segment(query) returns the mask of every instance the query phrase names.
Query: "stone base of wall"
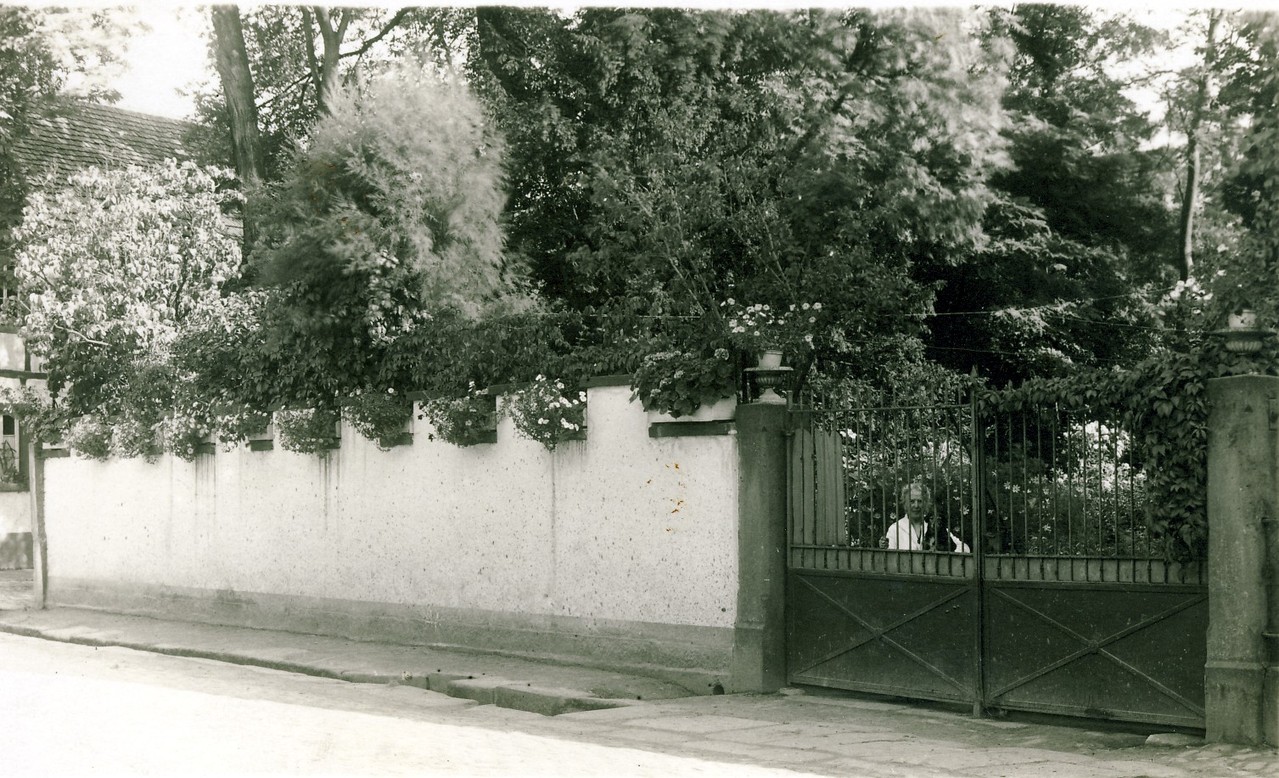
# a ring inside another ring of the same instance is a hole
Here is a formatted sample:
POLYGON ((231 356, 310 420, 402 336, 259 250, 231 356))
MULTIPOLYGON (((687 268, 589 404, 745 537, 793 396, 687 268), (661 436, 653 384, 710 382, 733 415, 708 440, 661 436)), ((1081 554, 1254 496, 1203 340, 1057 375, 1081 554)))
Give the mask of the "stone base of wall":
POLYGON ((33 565, 33 537, 31 532, 18 532, 0 535, 0 570, 8 570, 31 569, 33 565))
POLYGON ((729 667, 733 652, 732 628, 686 626, 418 606, 232 591, 219 591, 50 577, 46 601, 50 607, 66 606, 203 623, 342 637, 356 640, 490 653, 630 673, 675 683, 698 695, 730 688, 729 667))

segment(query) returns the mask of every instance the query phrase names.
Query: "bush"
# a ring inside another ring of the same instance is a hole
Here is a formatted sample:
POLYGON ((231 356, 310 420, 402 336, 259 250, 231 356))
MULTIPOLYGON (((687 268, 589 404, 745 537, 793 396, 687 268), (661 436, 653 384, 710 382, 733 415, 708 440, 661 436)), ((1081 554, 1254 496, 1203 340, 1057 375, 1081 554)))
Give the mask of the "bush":
POLYGON ((454 445, 465 446, 491 441, 496 425, 496 398, 483 390, 477 390, 472 382, 468 394, 455 398, 437 398, 426 401, 423 405, 423 418, 430 422, 434 430, 431 439, 437 437, 454 445))
POLYGON ((560 380, 551 380, 539 374, 530 385, 516 391, 508 398, 506 409, 513 421, 516 431, 522 436, 536 441, 553 451, 561 442, 572 439, 580 439, 585 430, 586 392, 580 391, 568 397, 566 385, 560 380))
POLYGON ((302 317, 356 329, 380 344, 422 325, 424 312, 450 307, 471 312, 504 291, 501 218, 505 200, 501 163, 502 143, 464 82, 405 64, 393 68, 364 87, 339 90, 329 101, 329 110, 295 160, 292 172, 263 204, 262 240, 253 260, 267 279, 286 287, 296 285, 291 301, 302 317))
POLYGON ((360 434, 367 439, 378 443, 380 448, 387 448, 387 442, 401 434, 405 425, 412 417, 412 404, 405 396, 395 393, 393 388, 384 392, 366 391, 349 399, 343 409, 343 415, 360 434))
POLYGON ((87 458, 99 460, 105 460, 110 456, 112 431, 109 426, 94 418, 85 416, 74 420, 67 429, 63 439, 66 445, 87 458))
POLYGON ((164 418, 160 430, 160 444, 164 450, 185 461, 191 461, 195 459, 208 430, 205 422, 192 415, 175 412, 164 418))
POLYGON ((334 448, 337 440, 336 426, 340 418, 337 412, 331 409, 319 408, 315 409, 283 410, 275 412, 275 422, 280 444, 283 449, 299 453, 318 453, 323 454, 334 448))
POLYGON ((639 399, 645 410, 669 413, 676 418, 694 413, 700 406, 732 395, 735 390, 735 367, 730 353, 721 347, 708 356, 686 351, 665 351, 647 355, 633 376, 631 400, 639 399))

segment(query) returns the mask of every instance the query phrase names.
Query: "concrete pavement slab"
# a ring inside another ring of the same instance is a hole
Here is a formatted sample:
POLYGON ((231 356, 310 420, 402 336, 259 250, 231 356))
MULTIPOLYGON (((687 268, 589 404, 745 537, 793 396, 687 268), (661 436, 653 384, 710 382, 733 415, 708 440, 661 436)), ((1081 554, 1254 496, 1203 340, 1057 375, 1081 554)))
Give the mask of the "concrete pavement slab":
POLYGON ((964 774, 949 768, 923 767, 916 765, 904 765, 853 758, 840 758, 829 762, 808 764, 805 769, 813 770, 824 768, 834 775, 860 776, 858 778, 967 778, 964 774))
POLYGON ((608 738, 624 741, 672 747, 678 749, 689 747, 691 741, 688 736, 682 733, 662 730, 638 729, 627 729, 625 730, 613 730, 608 733, 608 738))
POLYGON ((627 722, 631 726, 640 726, 656 729, 700 734, 719 733, 731 730, 736 731, 767 726, 771 722, 732 717, 709 715, 700 716, 682 716, 654 717, 634 719, 627 722))
MULTIPOLYGON (((820 741, 825 738, 837 737, 852 729, 858 731, 856 727, 849 725, 838 727, 807 723, 802 724, 775 724, 744 730, 731 730, 710 734, 713 739, 733 742, 773 744, 790 746, 793 741, 801 737, 809 737, 820 741)), ((873 730, 865 729, 859 731, 866 732, 873 730)))
POLYGON ((910 734, 881 730, 841 732, 831 734, 803 734, 777 742, 794 748, 826 750, 833 755, 852 755, 867 751, 866 744, 879 744, 870 746, 870 750, 882 750, 885 744, 897 741, 904 741, 911 738, 910 734))
POLYGON ((773 765, 780 764, 796 764, 800 765, 828 759, 829 755, 824 752, 776 746, 754 745, 734 742, 714 741, 694 743, 696 749, 748 759, 753 762, 773 765))

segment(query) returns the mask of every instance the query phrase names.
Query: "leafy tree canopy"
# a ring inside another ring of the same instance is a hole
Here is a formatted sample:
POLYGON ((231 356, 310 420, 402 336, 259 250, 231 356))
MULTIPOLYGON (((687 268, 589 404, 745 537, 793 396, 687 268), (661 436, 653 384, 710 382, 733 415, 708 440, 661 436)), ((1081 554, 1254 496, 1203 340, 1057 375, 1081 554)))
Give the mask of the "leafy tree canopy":
POLYGON ((969 30, 973 18, 957 12, 883 14, 642 12, 591 8, 568 18, 534 10, 482 9, 477 15, 470 76, 499 115, 511 148, 510 248, 526 257, 545 294, 582 310, 618 307, 657 317, 715 316, 720 301, 732 296, 777 304, 822 300, 839 315, 838 336, 824 339, 827 356, 850 362, 872 342, 892 339, 916 326, 904 313, 925 311, 931 292, 911 278, 916 266, 952 262, 956 251, 981 240, 981 216, 991 196, 984 179, 1007 160, 999 134, 1003 52, 981 47, 969 30))
POLYGON ((223 212, 229 196, 218 190, 221 174, 171 162, 165 166, 104 171, 91 168, 72 176, 64 190, 32 194, 18 235, 21 245, 15 261, 22 332, 33 352, 44 359, 49 388, 64 417, 92 414, 99 419, 113 420, 129 437, 120 447, 128 453, 153 452, 163 416, 171 410, 176 377, 170 366, 172 347, 185 323, 201 309, 220 304, 220 288, 233 277, 239 267, 238 246, 223 212))

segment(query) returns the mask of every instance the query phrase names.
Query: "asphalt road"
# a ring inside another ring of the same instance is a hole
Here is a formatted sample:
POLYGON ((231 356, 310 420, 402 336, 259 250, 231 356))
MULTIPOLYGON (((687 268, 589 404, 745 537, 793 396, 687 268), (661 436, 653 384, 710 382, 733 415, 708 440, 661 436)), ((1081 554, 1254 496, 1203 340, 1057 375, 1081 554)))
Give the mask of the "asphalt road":
POLYGON ((96 648, 0 634, 0 759, 4 776, 97 775, 236 775, 256 773, 304 775, 655 776, 690 775, 793 776, 799 773, 602 745, 513 730, 545 720, 535 714, 486 706, 411 687, 363 685, 256 668, 114 648, 96 648))

